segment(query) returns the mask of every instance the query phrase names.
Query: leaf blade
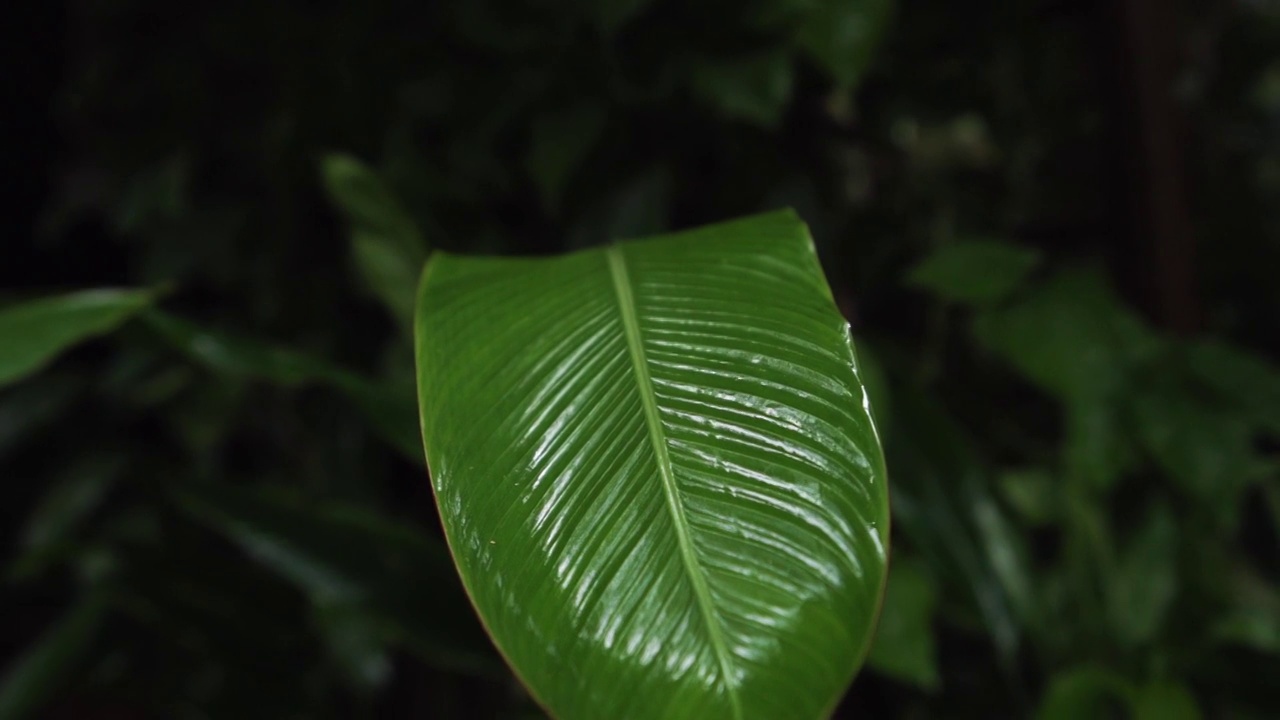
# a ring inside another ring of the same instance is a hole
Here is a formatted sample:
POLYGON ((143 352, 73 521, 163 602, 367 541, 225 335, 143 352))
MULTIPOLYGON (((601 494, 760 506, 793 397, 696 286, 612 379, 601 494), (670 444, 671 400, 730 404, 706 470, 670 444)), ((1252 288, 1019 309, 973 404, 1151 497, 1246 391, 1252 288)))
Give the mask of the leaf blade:
POLYGON ((66 680, 89 653, 108 610, 107 597, 99 592, 91 591, 71 608, 50 628, 37 641, 24 655, 7 668, 0 684, 0 718, 11 720, 30 717, 61 690, 66 680))
POLYGON ((441 253, 428 264, 420 289, 417 341, 423 435, 438 503, 461 576, 496 643, 535 695, 560 717, 815 717, 831 707, 863 658, 883 587, 887 513, 883 464, 844 320, 837 314, 803 226, 791 213, 778 214, 548 259, 467 259, 441 253))
POLYGON ((108 333, 151 302, 154 293, 147 290, 95 289, 36 299, 0 310, 0 387, 13 383, 35 372, 75 344, 108 333))
MULTIPOLYGON (((659 413, 657 396, 648 371, 648 363, 643 346, 636 305, 623 251, 617 245, 607 251, 610 272, 621 311, 629 353, 644 408, 645 424, 656 458, 662 482, 663 494, 670 512, 680 548, 680 554, 692 585, 699 609, 708 628, 709 637, 722 675, 728 678, 732 673, 729 651, 725 643, 705 576, 693 549, 690 537, 690 528, 680 499, 662 420, 659 413)), ((741 699, 730 687, 727 693, 734 717, 742 716, 741 699)))

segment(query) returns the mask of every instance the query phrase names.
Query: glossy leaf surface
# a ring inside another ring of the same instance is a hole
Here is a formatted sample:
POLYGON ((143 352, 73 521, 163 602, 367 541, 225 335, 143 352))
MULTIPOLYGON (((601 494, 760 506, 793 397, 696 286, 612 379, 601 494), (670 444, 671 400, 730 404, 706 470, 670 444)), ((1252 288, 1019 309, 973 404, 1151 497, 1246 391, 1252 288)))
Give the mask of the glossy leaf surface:
POLYGON ((559 718, 814 718, 830 711, 865 654, 883 587, 888 526, 885 470, 846 324, 834 306, 806 230, 793 214, 784 212, 547 259, 479 259, 437 254, 424 272, 416 327, 423 434, 437 500, 461 576, 493 639, 535 696, 559 718))

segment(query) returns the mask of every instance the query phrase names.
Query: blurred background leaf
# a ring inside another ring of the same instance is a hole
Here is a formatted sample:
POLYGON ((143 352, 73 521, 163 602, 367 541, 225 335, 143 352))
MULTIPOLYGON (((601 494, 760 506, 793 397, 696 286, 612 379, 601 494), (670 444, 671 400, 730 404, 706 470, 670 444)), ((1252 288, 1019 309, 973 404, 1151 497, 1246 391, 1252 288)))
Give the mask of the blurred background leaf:
POLYGON ((931 576, 918 562, 898 557, 892 563, 876 638, 867 660, 868 666, 873 670, 929 690, 935 689, 939 682, 932 624, 936 602, 936 593, 931 576))
POLYGON ((799 43, 822 68, 834 78, 838 89, 849 89, 855 87, 871 63, 892 18, 894 5, 893 0, 812 0, 799 30, 799 43))
POLYGON ((73 345, 112 330, 152 301, 151 292, 136 290, 86 290, 65 295, 48 297, 17 304, 0 310, 0 336, 4 341, 0 348, 0 387, 12 383, 33 372, 73 345))
POLYGON ((314 507, 273 494, 253 493, 212 486, 182 490, 177 503, 195 518, 227 536, 248 555, 294 583, 311 597, 319 620, 338 651, 350 650, 361 680, 368 673, 378 674, 377 661, 368 657, 379 641, 400 643, 443 667, 468 671, 498 668, 492 649, 471 610, 444 545, 377 515, 345 507, 314 507))
POLYGON ((105 598, 99 594, 90 594, 81 600, 39 638, 37 642, 8 667, 0 684, 0 717, 9 720, 32 717, 53 698, 66 691, 69 678, 73 676, 77 664, 83 663, 90 652, 95 635, 99 630, 106 612, 105 598))
POLYGON ((1193 697, 1186 688, 1176 685, 1158 683, 1145 686, 1139 690, 1134 702, 1134 717, 1138 720, 1197 720, 1202 717, 1193 697))
POLYGON ((702 61, 695 66, 692 83, 697 96, 728 118, 743 121, 767 128, 776 126, 790 98, 793 82, 791 57, 785 52, 775 51, 744 56, 727 60, 702 61))
POLYGON ((929 290, 940 297, 955 302, 976 305, 986 305, 1005 299, 1023 283, 1038 261, 1037 254, 1031 250, 993 241, 973 240, 944 245, 914 268, 908 277, 910 283, 929 290))
POLYGON ((1083 667, 1060 674, 1050 684, 1044 700, 1036 714, 1037 720, 1066 720, 1070 718, 1124 718, 1132 690, 1122 678, 1107 670, 1094 667, 1083 667))
POLYGON ((403 209, 379 177, 370 169, 354 158, 344 154, 332 154, 325 157, 322 164, 322 174, 328 194, 347 214, 351 228, 353 262, 370 291, 380 300, 404 327, 411 325, 417 279, 426 258, 426 245, 413 218, 403 209))

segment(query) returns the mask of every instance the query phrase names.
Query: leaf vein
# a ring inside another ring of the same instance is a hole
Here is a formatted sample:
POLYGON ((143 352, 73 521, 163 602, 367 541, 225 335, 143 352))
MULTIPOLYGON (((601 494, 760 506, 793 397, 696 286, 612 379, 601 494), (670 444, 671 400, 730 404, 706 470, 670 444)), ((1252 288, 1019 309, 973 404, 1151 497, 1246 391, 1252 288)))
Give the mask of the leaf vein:
POLYGON ((682 559, 703 616, 724 683, 734 718, 741 720, 743 714, 732 670, 731 654, 723 636, 721 624, 716 614, 705 573, 696 556, 690 535, 690 529, 678 491, 664 429, 657 405, 657 397, 650 375, 640 332, 635 299, 622 248, 616 245, 607 250, 608 263, 622 318, 632 363, 644 409, 646 424, 657 462, 666 501, 673 520, 682 559))

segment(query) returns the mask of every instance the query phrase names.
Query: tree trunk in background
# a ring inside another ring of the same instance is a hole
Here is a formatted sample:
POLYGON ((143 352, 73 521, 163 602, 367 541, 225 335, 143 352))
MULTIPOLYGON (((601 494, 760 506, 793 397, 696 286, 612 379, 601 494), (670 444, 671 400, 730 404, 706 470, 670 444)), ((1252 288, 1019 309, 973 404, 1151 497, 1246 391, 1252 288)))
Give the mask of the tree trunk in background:
POLYGON ((1180 63, 1178 16, 1168 0, 1122 0, 1117 6, 1122 65, 1125 107, 1119 108, 1127 123, 1125 132, 1131 152, 1128 163, 1132 233, 1135 240, 1135 254, 1146 266, 1137 273, 1143 279, 1150 312, 1164 328, 1183 335, 1195 332, 1200 322, 1195 275, 1195 240, 1189 203, 1188 180, 1184 149, 1187 135, 1185 116, 1176 94, 1180 63))

